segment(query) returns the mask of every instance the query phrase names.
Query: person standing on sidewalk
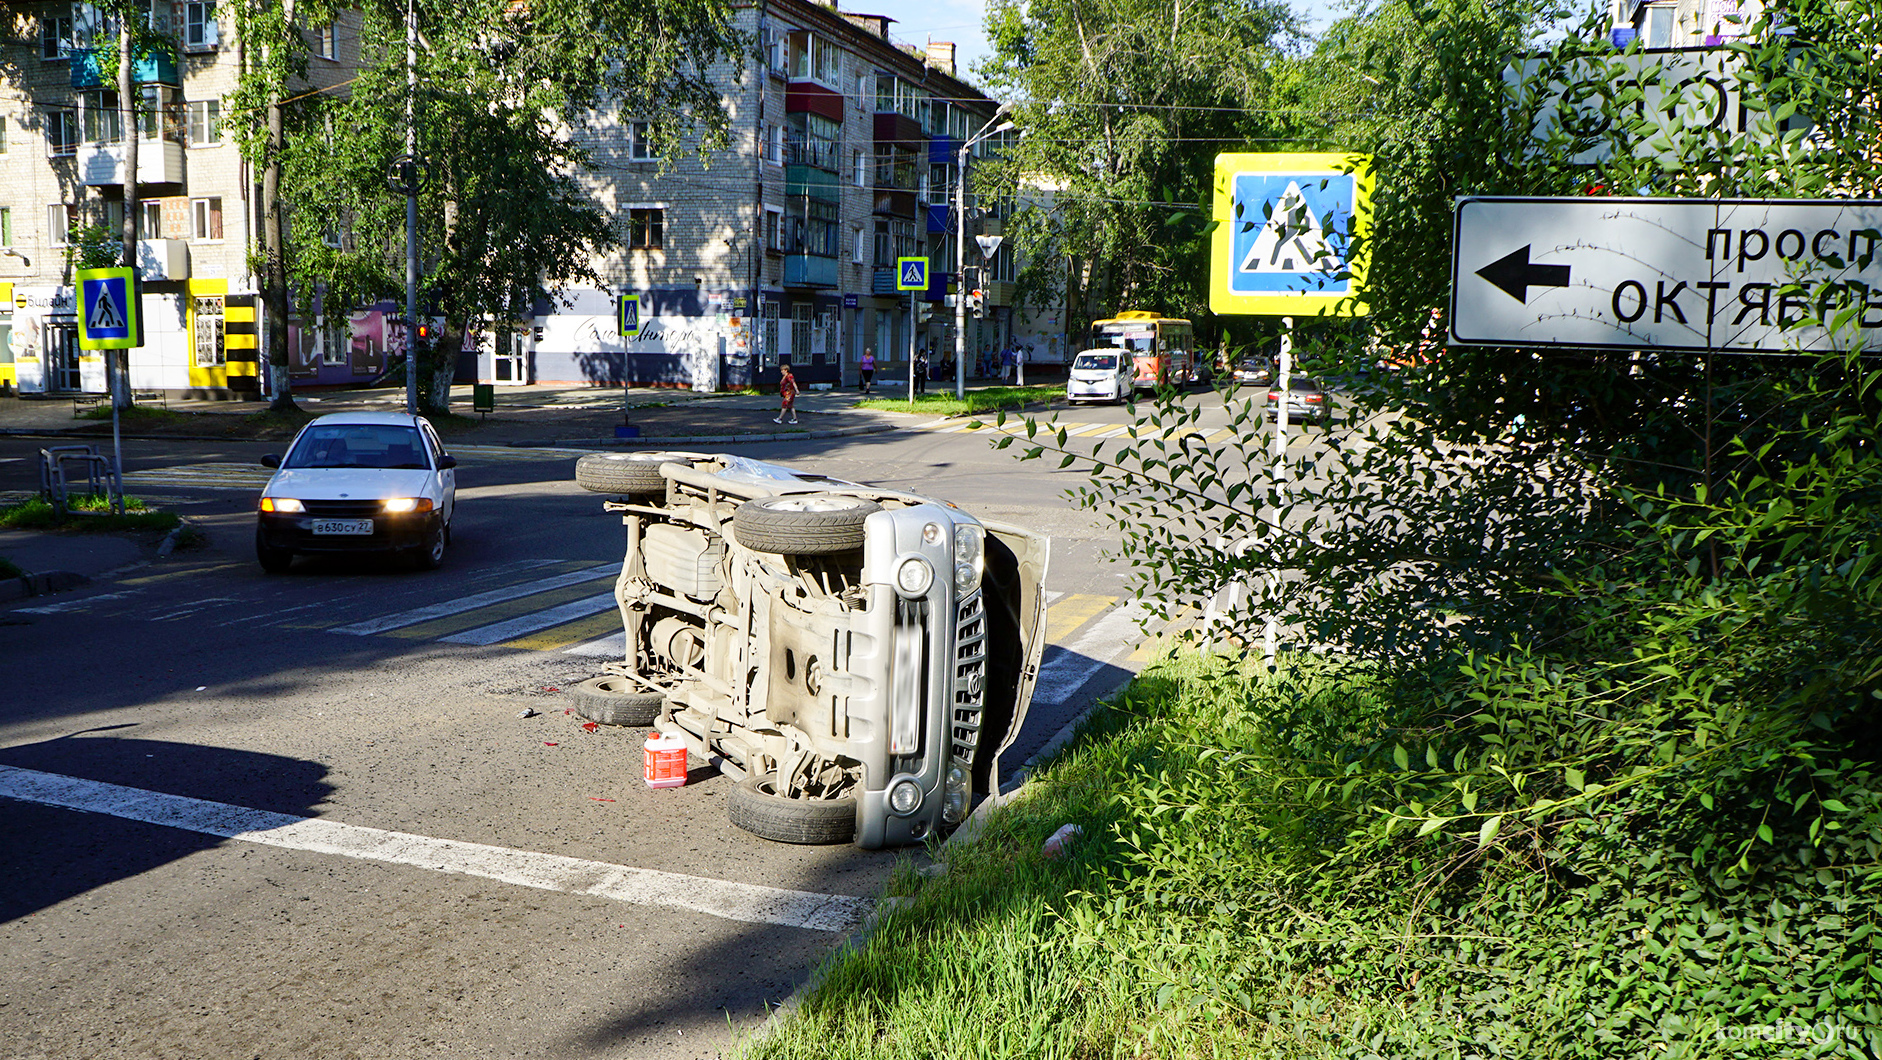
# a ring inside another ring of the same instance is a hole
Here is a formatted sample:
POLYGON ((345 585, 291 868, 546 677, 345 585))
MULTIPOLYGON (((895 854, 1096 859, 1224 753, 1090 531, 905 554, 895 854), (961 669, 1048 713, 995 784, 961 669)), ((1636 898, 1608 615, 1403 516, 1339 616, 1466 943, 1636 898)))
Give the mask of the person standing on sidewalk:
POLYGON ((917 351, 914 376, 916 394, 925 394, 927 387, 929 368, 929 356, 927 352, 917 351))
POLYGON ((785 414, 790 414, 790 423, 794 424, 798 423, 794 405, 799 388, 788 362, 780 366, 780 396, 781 404, 780 411, 774 422, 783 423, 785 414))
POLYGON ((866 347, 859 363, 862 392, 866 394, 871 392, 876 363, 873 347, 866 347))

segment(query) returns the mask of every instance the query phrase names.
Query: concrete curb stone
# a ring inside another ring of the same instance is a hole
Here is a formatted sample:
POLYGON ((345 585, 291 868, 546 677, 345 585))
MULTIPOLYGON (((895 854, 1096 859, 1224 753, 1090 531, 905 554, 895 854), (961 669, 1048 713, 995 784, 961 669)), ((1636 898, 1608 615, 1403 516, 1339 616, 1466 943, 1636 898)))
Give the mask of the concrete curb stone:
POLYGON ((89 584, 91 579, 84 575, 69 571, 56 570, 24 575, 20 577, 0 580, 0 602, 55 593, 89 584))

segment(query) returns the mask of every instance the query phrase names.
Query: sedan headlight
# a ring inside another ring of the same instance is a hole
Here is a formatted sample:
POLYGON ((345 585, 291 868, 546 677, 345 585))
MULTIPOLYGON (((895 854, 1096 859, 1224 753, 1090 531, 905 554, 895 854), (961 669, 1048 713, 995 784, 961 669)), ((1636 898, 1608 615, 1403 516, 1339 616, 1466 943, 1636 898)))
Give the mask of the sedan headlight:
POLYGON ((432 510, 433 504, 429 498, 392 498, 382 501, 382 510, 388 514, 403 514, 428 512, 432 510))
POLYGON ((982 527, 969 525, 962 525, 955 528, 954 549, 954 581, 957 594, 965 595, 971 592, 979 585, 983 564, 984 543, 982 527))
POLYGON ((291 498, 269 497, 265 496, 260 499, 259 510, 263 512, 278 513, 301 513, 305 512, 305 506, 299 499, 291 498))

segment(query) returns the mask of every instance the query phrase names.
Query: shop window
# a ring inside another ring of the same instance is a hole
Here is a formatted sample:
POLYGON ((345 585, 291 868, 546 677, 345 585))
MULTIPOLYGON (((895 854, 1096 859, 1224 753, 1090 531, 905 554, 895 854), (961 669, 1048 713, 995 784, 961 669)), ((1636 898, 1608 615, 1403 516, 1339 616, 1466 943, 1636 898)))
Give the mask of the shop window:
POLYGON ((193 301, 195 320, 195 366, 200 367, 216 367, 226 364, 226 351, 224 339, 224 296, 196 296, 193 301))

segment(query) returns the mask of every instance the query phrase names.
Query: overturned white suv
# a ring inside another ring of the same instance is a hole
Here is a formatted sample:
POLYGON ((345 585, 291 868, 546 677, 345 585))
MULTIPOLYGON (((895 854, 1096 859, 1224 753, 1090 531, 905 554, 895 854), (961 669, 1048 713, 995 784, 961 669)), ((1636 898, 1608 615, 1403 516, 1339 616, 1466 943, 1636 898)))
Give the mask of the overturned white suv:
POLYGON ((740 781, 728 800, 732 822, 767 839, 803 843, 854 841, 869 848, 912 843, 963 820, 975 793, 990 790, 996 757, 1013 740, 1026 714, 1043 647, 1043 592, 1050 540, 1020 528, 977 520, 951 504, 903 492, 869 487, 731 455, 641 452, 584 455, 576 465, 577 484, 614 497, 604 507, 623 516, 628 547, 615 593, 626 631, 625 658, 576 690, 588 716, 617 724, 652 724, 740 781))

